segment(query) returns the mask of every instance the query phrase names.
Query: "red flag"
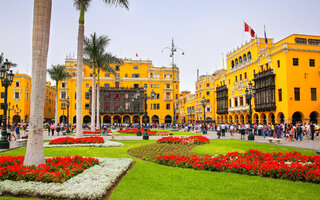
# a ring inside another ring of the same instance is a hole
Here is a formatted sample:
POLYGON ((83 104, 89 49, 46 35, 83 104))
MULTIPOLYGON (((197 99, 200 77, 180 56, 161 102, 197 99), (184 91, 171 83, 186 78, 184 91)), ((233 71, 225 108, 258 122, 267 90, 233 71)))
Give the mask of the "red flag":
POLYGON ((251 35, 251 37, 255 37, 255 32, 245 21, 244 24, 244 30, 245 32, 249 32, 251 35))

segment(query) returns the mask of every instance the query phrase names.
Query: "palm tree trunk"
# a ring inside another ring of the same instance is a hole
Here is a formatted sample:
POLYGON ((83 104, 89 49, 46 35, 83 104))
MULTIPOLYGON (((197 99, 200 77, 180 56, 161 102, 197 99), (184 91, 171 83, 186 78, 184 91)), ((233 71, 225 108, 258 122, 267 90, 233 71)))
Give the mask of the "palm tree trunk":
POLYGON ((46 82, 47 64, 47 60, 49 44, 50 28, 51 16, 52 0, 34 0, 33 32, 32 43, 32 84, 31 88, 30 121, 30 130, 28 139, 26 152, 24 161, 24 165, 39 165, 45 163, 43 147, 43 125, 44 113, 45 91, 46 82))
POLYGON ((100 85, 100 81, 99 78, 100 80, 99 73, 98 71, 97 86, 97 129, 100 129, 100 87, 99 83, 100 85))
POLYGON ((82 5, 81 8, 79 20, 78 38, 77 57, 77 91, 76 108, 77 112, 76 119, 77 124, 76 129, 76 137, 83 137, 82 124, 82 98, 83 94, 82 90, 83 74, 83 56, 84 36, 84 9, 82 5))
POLYGON ((55 124, 57 128, 58 120, 58 80, 56 83, 56 95, 55 110, 55 124))
POLYGON ((96 85, 95 77, 95 73, 93 73, 92 78, 92 94, 91 109, 91 131, 95 131, 95 117, 96 117, 95 113, 96 99, 96 89, 95 85, 96 85))

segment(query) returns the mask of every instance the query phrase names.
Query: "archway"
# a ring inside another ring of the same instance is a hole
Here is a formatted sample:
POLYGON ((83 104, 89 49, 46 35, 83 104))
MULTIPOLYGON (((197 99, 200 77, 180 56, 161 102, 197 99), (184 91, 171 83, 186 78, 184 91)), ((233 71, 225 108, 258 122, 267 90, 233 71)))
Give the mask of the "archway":
POLYGON ((319 118, 319 114, 315 111, 314 111, 309 115, 310 121, 310 122, 317 123, 318 123, 318 119, 316 118, 319 118))
POLYGON ((165 123, 172 123, 172 117, 170 115, 166 115, 165 118, 165 123))
POLYGON ((121 119, 119 115, 115 115, 114 117, 113 115, 113 123, 121 123, 121 119))
MULTIPOLYGON (((249 114, 246 114, 245 118, 245 122, 248 123, 249 123, 249 114)), ((251 120, 252 120, 252 119, 251 118, 251 120)))
POLYGON ((131 116, 125 115, 123 118, 123 123, 129 124, 131 122, 130 117, 131 116))
POLYGON ((111 122, 111 117, 109 115, 105 115, 103 118, 103 124, 110 124, 111 122))
POLYGON ((145 123, 149 123, 150 121, 150 120, 149 116, 145 116, 145 114, 142 118, 142 122, 145 123))
POLYGON ((244 123, 244 117, 241 113, 240 118, 240 122, 243 123, 244 123))
POLYGON ((75 115, 73 118, 73 124, 76 124, 76 121, 77 117, 75 115))
POLYGON ((270 113, 268 119, 272 122, 270 123, 275 124, 275 117, 274 113, 270 113))
POLYGON ((265 114, 263 113, 262 112, 260 119, 261 119, 263 124, 267 124, 267 119, 265 114))
POLYGON ((292 115, 292 123, 295 124, 298 122, 302 123, 302 117, 303 115, 298 111, 296 112, 292 115))
POLYGON ((284 123, 285 120, 284 119, 285 117, 283 113, 281 112, 279 112, 277 116, 277 117, 280 121, 280 123, 284 123))
POLYGON ((233 119, 231 115, 229 117, 229 123, 233 123, 232 119, 233 119))
POLYGON ((235 115, 235 123, 238 123, 239 121, 238 115, 235 115))
POLYGON ((253 123, 259 124, 259 117, 257 113, 256 112, 253 116, 253 123))
POLYGON ((67 117, 65 115, 61 115, 59 119, 59 123, 62 123, 66 124, 67 122, 67 117))
POLYGON ((221 117, 217 116, 217 122, 220 123, 220 118, 221 117))
POLYGON ((152 116, 152 123, 159 123, 159 117, 157 115, 153 115, 155 116, 152 116))
POLYGON ((12 120, 13 124, 16 124, 21 122, 21 117, 18 115, 14 115, 12 120))
POLYGON ((213 121, 211 117, 207 117, 206 119, 206 123, 213 123, 213 121))
POLYGON ((133 123, 138 123, 140 121, 138 116, 136 114, 135 117, 134 115, 132 119, 133 123))
POLYGON ((83 117, 83 123, 86 124, 91 123, 91 117, 88 115, 87 115, 83 117))

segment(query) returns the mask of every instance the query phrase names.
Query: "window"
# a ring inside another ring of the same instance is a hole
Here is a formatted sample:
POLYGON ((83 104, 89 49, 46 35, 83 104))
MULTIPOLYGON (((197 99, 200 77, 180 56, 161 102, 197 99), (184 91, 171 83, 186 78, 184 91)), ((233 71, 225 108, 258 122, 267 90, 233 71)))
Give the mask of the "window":
POLYGON ((104 86, 105 88, 109 88, 110 86, 110 84, 105 84, 104 86))
POLYGON ((75 99, 77 99, 77 93, 75 91, 75 99))
POLYGON ((211 112, 211 111, 210 107, 207 107, 207 111, 205 112, 211 112))
POLYGON ((139 88, 139 84, 134 84, 134 88, 139 88))
POLYGON ((118 101, 120 98, 120 94, 115 94, 115 97, 118 101))
POLYGON ((150 78, 153 78, 153 73, 150 73, 150 78))
POLYGON ((146 83, 145 85, 144 83, 144 89, 146 90, 148 88, 146 83))
POLYGON ((242 81, 242 75, 241 73, 239 79, 240 77, 240 81, 242 81))
POLYGON ((134 64, 133 69, 138 70, 139 69, 137 65, 135 65, 134 64))
POLYGON ((237 82, 238 78, 237 80, 237 76, 235 76, 235 82, 237 82))
POLYGON ((20 82, 18 81, 15 82, 15 87, 20 87, 20 82))
POLYGON ((158 92, 156 95, 156 99, 160 99, 160 94, 158 92))
POLYGON ((320 44, 320 40, 314 39, 308 39, 308 44, 311 45, 319 45, 320 44))
POLYGON ((75 77, 76 75, 76 73, 74 72, 72 72, 72 76, 75 77))
POLYGON ((86 87, 88 88, 89 87, 89 83, 86 83, 86 87))
POLYGON ((315 67, 315 59, 309 59, 309 66, 311 67, 315 67))
POLYGON ((60 83, 62 84, 62 88, 65 88, 66 86, 66 84, 64 83, 60 83))
POLYGON ((300 88, 294 88, 294 91, 295 101, 300 101, 300 88))
POLYGON ((125 77, 128 77, 128 73, 125 73, 125 77))
POLYGON ((15 99, 20 99, 20 92, 15 92, 15 99))
POLYGON ((169 110, 170 110, 170 104, 166 104, 166 109, 169 110))
POLYGON ((208 83, 207 82, 206 87, 210 87, 210 84, 208 83))
POLYGON ((235 100, 235 105, 237 108, 238 104, 238 98, 233 99, 235 100))
POLYGON ((231 99, 229 99, 229 107, 231 107, 231 99))
POLYGON ((210 91, 207 91, 206 94, 208 97, 210 95, 210 91))
POLYGON ((132 74, 132 78, 139 78, 141 76, 138 74, 132 74))
POLYGON ((244 75, 244 79, 247 79, 247 73, 245 71, 244 75))
POLYGON ((85 92, 85 99, 89 99, 89 92, 85 92))
POLYGON ((298 58, 293 58, 293 66, 298 66, 299 64, 299 62, 298 58))
POLYGON ((170 99, 170 92, 167 92, 166 95, 166 99, 170 99))
POLYGON ((127 99, 129 98, 129 94, 127 92, 125 95, 124 93, 124 98, 127 99))
POLYGON ((127 102, 125 104, 125 110, 128 110, 130 108, 130 104, 131 103, 127 102))
POLYGON ((110 77, 110 73, 105 73, 105 77, 110 77))
POLYGON ((166 88, 170 88, 170 84, 166 84, 166 88))
POLYGON ((160 104, 157 104, 157 108, 159 111, 160 107, 160 104))
POLYGON ((295 38, 296 45, 297 44, 307 44, 307 42, 306 38, 295 38))
POLYGON ((115 88, 119 88, 119 82, 115 82, 115 88))
POLYGON ((115 77, 120 77, 120 74, 118 73, 116 73, 115 77))
POLYGON ((120 66, 118 65, 115 66, 115 71, 120 71, 120 66))
POLYGON ((61 92, 61 99, 66 99, 66 92, 61 92))
POLYGON ((178 94, 176 94, 176 99, 178 99, 178 94))
POLYGON ((243 106, 243 97, 240 97, 240 106, 243 106))
POLYGON ((283 101, 282 100, 282 89, 278 89, 279 102, 283 101))
POLYGON ((87 102, 85 105, 85 110, 89 110, 89 104, 87 102))
POLYGON ((277 67, 280 68, 280 60, 277 60, 277 67))
POLYGON ((3 100, 5 96, 5 92, 1 92, 1 97, 3 100))
POLYGON ((75 110, 76 108, 76 102, 75 104, 75 110))
POLYGON ((65 103, 61 103, 61 109, 65 110, 64 109, 66 108, 66 104, 65 103))
POLYGON ((316 88, 311 88, 311 101, 317 101, 316 90, 316 88))

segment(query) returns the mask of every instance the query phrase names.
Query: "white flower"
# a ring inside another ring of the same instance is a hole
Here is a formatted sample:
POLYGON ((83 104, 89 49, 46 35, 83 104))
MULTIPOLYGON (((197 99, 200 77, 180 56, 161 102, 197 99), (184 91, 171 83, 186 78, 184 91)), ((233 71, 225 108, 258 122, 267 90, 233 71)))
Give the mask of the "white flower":
POLYGON ((82 173, 70 179, 63 183, 48 183, 36 182, 14 181, 8 180, 0 182, 0 195, 4 192, 13 194, 14 195, 37 196, 42 196, 55 198, 80 199, 101 199, 113 185, 119 176, 121 176, 128 168, 132 162, 132 159, 128 158, 99 158, 100 164, 87 169, 82 173))

